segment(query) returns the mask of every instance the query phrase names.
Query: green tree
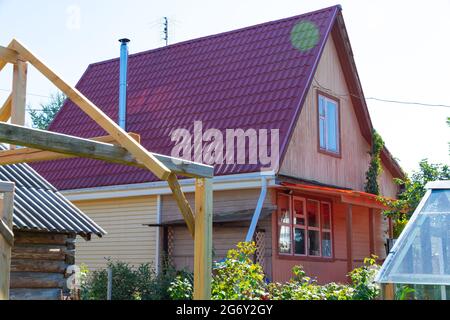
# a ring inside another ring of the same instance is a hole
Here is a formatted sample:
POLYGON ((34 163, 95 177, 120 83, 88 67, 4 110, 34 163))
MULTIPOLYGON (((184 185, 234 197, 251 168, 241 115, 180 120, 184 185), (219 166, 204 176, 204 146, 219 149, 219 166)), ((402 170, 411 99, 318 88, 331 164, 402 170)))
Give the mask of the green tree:
POLYGON ((366 175, 365 192, 373 194, 380 195, 380 190, 379 186, 378 179, 382 171, 382 168, 380 155, 382 150, 384 146, 384 142, 380 135, 373 129, 372 138, 372 144, 371 151, 368 153, 371 155, 371 159, 367 173, 366 171, 366 175))
POLYGON ((54 94, 51 94, 48 103, 40 103, 40 110, 32 109, 30 110, 30 114, 32 122, 33 127, 40 129, 45 130, 47 129, 57 113, 60 109, 66 100, 66 96, 62 93, 58 91, 54 94))
POLYGON ((391 208, 391 209, 384 212, 386 216, 393 218, 394 224, 394 236, 398 236, 423 197, 425 195, 426 191, 425 185, 429 182, 439 180, 450 180, 450 169, 448 165, 438 164, 430 164, 426 158, 419 163, 419 170, 414 172, 411 176, 404 179, 394 179, 394 182, 399 185, 403 185, 403 191, 399 194, 398 199, 394 200, 384 199, 383 202, 391 208))

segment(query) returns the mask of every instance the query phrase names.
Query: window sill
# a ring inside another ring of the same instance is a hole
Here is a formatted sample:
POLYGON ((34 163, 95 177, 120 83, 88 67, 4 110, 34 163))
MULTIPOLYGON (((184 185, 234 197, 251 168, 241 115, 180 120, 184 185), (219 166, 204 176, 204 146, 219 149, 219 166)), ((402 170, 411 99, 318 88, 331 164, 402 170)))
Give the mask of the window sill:
POLYGON ((282 260, 301 261, 321 262, 334 262, 336 258, 332 257, 323 257, 305 256, 295 255, 281 254, 277 253, 277 259, 282 260))
POLYGON ((336 153, 329 151, 319 148, 318 151, 319 153, 330 156, 340 159, 342 158, 341 153, 336 153))

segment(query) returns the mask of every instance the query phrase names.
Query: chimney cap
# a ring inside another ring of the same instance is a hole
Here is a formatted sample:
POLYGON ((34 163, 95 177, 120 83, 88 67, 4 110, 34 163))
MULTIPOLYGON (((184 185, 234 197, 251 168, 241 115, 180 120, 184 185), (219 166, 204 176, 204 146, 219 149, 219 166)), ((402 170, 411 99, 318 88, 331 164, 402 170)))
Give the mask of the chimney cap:
POLYGON ((119 39, 119 42, 123 43, 127 43, 130 42, 130 39, 126 38, 121 38, 123 39, 119 39))

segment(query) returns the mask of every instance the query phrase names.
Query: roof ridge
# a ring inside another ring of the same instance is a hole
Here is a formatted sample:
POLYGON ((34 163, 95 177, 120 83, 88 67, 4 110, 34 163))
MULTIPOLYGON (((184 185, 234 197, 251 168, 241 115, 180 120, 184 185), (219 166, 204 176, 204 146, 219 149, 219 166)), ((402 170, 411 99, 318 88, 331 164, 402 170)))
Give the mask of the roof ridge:
MULTIPOLYGON (((342 9, 341 5, 337 4, 332 6, 301 14, 293 16, 270 21, 256 24, 231 30, 225 31, 210 35, 203 36, 196 38, 182 41, 169 45, 165 46, 142 51, 134 53, 129 55, 130 58, 137 56, 144 55, 180 46, 189 44, 193 42, 201 41, 217 37, 220 37, 229 34, 242 32, 246 30, 283 22, 302 17, 309 16, 321 13, 335 8, 342 9)), ((89 66, 95 66, 109 63, 117 61, 121 58, 116 57, 105 60, 96 62, 89 64, 89 66)))

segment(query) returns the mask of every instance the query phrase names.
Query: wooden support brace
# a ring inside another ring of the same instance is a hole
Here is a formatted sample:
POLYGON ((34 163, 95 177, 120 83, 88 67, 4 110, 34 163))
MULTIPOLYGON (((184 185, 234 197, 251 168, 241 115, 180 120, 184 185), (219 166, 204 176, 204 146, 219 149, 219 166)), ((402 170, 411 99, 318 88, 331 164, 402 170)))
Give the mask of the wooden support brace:
POLYGON ((213 194, 212 179, 198 178, 200 179, 196 179, 195 188, 195 226, 194 259, 194 300, 211 300, 212 265, 212 250, 213 208, 213 194))
POLYGON ((5 122, 9 120, 11 116, 11 110, 12 94, 10 94, 0 110, 0 120, 1 122, 5 122))
POLYGON ((18 54, 15 50, 1 46, 0 47, 0 60, 4 62, 5 63, 9 63, 16 64, 18 60, 19 55, 18 54))
POLYGON ((187 225, 189 231, 193 238, 195 238, 195 221, 193 213, 188 201, 182 191, 177 178, 175 174, 171 174, 167 181, 176 202, 187 225))
POLYGON ((14 39, 8 47, 17 51, 22 58, 29 62, 69 98, 73 102, 79 107, 101 127, 125 148, 148 169, 154 173, 160 180, 167 180, 171 171, 142 146, 133 139, 117 124, 111 119, 80 92, 75 88, 71 86, 64 81, 39 59, 20 43, 14 39))

